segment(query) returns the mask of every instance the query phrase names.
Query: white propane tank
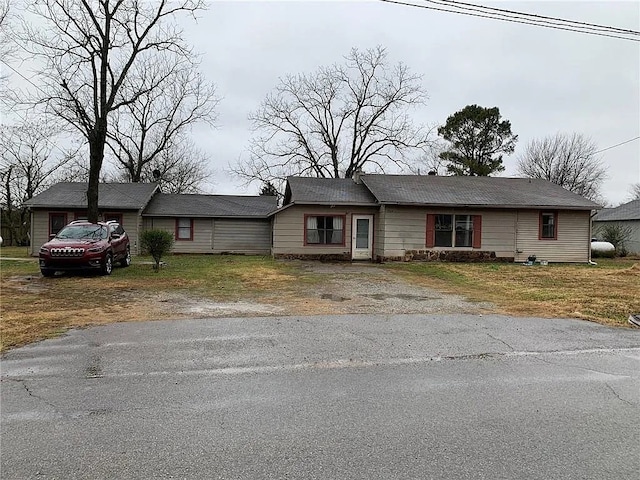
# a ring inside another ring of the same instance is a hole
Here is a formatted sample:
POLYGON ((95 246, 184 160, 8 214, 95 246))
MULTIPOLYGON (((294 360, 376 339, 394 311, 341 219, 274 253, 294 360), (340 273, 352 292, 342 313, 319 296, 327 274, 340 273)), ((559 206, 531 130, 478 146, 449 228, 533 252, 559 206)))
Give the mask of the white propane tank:
POLYGON ((615 251, 614 245, 609 242, 591 240, 591 248, 592 252, 595 252, 601 254, 605 254, 610 253, 615 251))

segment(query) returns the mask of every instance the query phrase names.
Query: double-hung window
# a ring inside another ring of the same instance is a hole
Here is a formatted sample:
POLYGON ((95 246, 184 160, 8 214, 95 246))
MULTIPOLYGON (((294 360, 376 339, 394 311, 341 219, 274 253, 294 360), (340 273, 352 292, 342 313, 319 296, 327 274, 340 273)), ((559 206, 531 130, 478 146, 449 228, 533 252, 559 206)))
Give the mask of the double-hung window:
POLYGON ((193 240, 193 219, 189 218, 176 218, 176 240, 183 241, 189 241, 193 240))
POLYGON ((453 215, 435 215, 435 247, 453 247, 453 215))
POLYGON ((435 214, 429 214, 427 217, 427 233, 426 248, 438 247, 447 248, 464 247, 481 248, 481 215, 435 214))
POLYGON ((539 239, 552 240, 557 240, 557 212, 550 211, 552 212, 541 212, 539 222, 539 239))
POLYGON ((345 219, 344 215, 336 216, 305 215, 305 244, 316 245, 344 245, 344 227, 345 219))
POLYGON ((67 213, 57 213, 53 212, 49 214, 49 235, 57 234, 67 223, 67 213))

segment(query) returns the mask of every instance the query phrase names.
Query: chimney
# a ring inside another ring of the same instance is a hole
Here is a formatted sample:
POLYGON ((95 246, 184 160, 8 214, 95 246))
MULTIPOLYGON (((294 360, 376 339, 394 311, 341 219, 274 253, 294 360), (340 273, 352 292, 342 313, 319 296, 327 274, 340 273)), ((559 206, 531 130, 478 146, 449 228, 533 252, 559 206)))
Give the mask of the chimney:
POLYGON ((357 184, 361 184, 361 177, 364 173, 362 169, 361 168, 357 168, 354 172, 352 176, 353 181, 357 184))

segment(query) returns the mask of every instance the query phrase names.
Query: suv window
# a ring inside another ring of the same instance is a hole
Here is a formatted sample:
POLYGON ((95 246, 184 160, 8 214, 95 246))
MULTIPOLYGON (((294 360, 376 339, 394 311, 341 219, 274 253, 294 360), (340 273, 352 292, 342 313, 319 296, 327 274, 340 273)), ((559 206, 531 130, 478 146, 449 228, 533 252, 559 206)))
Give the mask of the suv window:
POLYGON ((105 239, 107 238, 107 229, 101 225, 68 225, 58 232, 55 238, 62 239, 90 239, 94 240, 105 239))
POLYGON ((121 225, 115 223, 111 223, 110 226, 110 231, 111 235, 115 235, 120 236, 124 233, 124 230, 121 225))

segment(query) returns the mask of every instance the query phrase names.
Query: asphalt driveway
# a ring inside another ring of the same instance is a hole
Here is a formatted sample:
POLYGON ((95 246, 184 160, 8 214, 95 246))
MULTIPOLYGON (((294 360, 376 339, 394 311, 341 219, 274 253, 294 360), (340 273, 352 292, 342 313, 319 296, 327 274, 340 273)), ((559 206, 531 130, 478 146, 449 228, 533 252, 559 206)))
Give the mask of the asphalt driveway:
POLYGON ((65 336, 10 351, 3 357, 1 380, 1 478, 195 478, 398 479, 417 478, 637 479, 640 463, 637 450, 640 428, 640 331, 614 328, 573 320, 548 320, 475 315, 387 315, 227 318, 116 324, 70 332, 65 336))

